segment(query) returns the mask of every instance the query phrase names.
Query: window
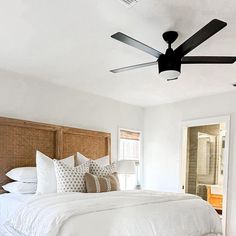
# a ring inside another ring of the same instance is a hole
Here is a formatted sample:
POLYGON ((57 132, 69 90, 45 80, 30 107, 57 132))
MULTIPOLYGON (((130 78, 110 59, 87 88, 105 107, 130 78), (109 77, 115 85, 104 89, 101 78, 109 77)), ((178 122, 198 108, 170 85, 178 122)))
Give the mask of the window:
POLYGON ((136 174, 126 174, 120 175, 121 189, 133 189, 139 185, 140 173, 139 168, 140 170, 140 159, 141 139, 141 133, 137 131, 126 130, 124 129, 120 129, 119 132, 119 160, 133 160, 136 166, 136 174))
POLYGON ((132 131, 121 129, 120 130, 120 152, 119 159, 122 160, 133 160, 140 161, 140 136, 141 136, 140 132, 132 131))

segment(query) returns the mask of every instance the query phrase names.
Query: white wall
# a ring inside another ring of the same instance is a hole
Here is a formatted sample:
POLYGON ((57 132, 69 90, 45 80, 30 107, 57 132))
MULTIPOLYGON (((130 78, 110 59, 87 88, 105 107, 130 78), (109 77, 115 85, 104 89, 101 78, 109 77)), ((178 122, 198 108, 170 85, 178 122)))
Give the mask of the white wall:
POLYGON ((225 115, 231 115, 231 136, 230 145, 228 195, 228 225, 227 223, 228 232, 227 236, 236 236, 236 150, 236 91, 207 97, 198 98, 177 103, 162 105, 145 109, 144 122, 144 183, 146 188, 149 188, 164 191, 178 191, 180 176, 180 159, 181 137, 181 125, 182 121, 225 115))
POLYGON ((137 130, 143 130, 143 110, 142 108, 118 102, 98 96, 59 86, 30 77, 26 78, 18 74, 0 70, 0 116, 29 120, 48 123, 63 125, 82 128, 96 130, 111 132, 112 136, 112 157, 115 161, 117 157, 117 132, 119 127, 137 130))

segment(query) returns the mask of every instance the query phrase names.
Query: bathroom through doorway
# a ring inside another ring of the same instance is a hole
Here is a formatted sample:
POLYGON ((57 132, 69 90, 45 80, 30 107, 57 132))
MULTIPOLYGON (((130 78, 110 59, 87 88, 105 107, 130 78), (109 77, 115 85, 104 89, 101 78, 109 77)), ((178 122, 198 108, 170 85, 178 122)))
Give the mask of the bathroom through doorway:
POLYGON ((228 175, 228 160, 229 138, 229 117, 220 117, 217 122, 217 118, 198 120, 200 121, 191 121, 183 123, 182 163, 182 177, 181 184, 182 192, 188 193, 200 196, 204 200, 212 205, 222 219, 223 229, 225 233, 226 223, 227 183, 228 175))

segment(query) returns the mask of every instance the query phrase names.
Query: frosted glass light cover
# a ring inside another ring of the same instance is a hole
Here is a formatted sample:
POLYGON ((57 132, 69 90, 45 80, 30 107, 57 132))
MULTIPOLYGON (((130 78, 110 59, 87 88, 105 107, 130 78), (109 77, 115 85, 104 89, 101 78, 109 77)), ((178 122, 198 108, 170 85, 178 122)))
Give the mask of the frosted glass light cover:
POLYGON ((167 80, 171 80, 179 77, 180 73, 179 71, 175 70, 165 70, 167 71, 163 71, 159 74, 161 78, 167 80))

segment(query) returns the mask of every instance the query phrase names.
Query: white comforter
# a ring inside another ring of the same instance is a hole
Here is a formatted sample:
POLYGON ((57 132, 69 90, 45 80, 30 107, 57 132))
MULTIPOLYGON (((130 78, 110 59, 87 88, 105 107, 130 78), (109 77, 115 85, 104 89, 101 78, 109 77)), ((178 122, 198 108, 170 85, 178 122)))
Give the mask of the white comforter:
POLYGON ((178 194, 170 194, 147 191, 130 191, 126 192, 114 192, 94 194, 69 193, 65 194, 52 194, 36 196, 26 203, 7 224, 7 228, 10 235, 45 236, 53 236, 57 235, 62 236, 145 236, 192 236, 221 235, 221 222, 216 212, 209 204, 197 197, 192 195, 178 194))
POLYGON ((1 225, 9 219, 17 210, 19 208, 23 206, 25 202, 26 202, 35 195, 31 194, 21 194, 7 193, 3 193, 5 194, 0 194, 0 225, 1 225))

